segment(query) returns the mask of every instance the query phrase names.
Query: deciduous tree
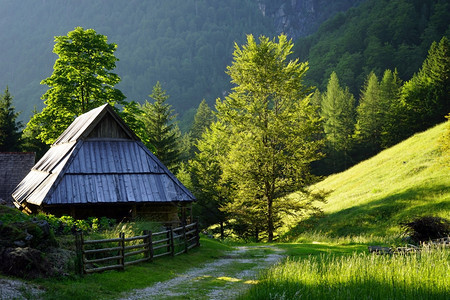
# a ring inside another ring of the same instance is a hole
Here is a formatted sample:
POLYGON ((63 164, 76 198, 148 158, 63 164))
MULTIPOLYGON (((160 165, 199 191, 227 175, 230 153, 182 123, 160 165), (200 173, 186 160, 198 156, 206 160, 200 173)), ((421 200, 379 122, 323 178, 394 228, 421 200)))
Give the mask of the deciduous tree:
POLYGON ((285 35, 280 35, 277 42, 261 35, 258 44, 252 35, 247 35, 247 44, 241 47, 235 45, 232 64, 226 69, 234 86, 232 93, 222 101, 218 100, 216 104, 218 120, 223 123, 229 133, 227 140, 229 144, 229 151, 221 159, 220 164, 223 172, 222 179, 230 181, 235 189, 232 200, 224 209, 229 213, 243 218, 239 221, 250 223, 256 232, 265 232, 269 241, 274 240, 274 231, 279 226, 283 213, 297 214, 310 207, 311 201, 289 196, 295 191, 304 191, 306 186, 311 183, 312 177, 309 171, 310 163, 321 157, 320 150, 323 143, 317 138, 322 129, 315 108, 310 102, 308 89, 303 85, 302 80, 308 68, 307 63, 301 63, 297 60, 288 60, 293 44, 285 35))
POLYGON ((76 117, 90 110, 103 104, 108 103, 114 106, 118 104, 126 105, 125 97, 120 90, 113 88, 120 80, 119 76, 111 72, 115 68, 117 59, 114 55, 117 45, 113 43, 108 43, 106 36, 97 33, 92 29, 85 30, 79 26, 65 36, 56 36, 53 52, 58 55, 52 75, 40 83, 50 87, 42 97, 46 106, 41 112, 34 115, 28 124, 26 130, 39 130, 38 138, 48 144, 52 144, 76 117))

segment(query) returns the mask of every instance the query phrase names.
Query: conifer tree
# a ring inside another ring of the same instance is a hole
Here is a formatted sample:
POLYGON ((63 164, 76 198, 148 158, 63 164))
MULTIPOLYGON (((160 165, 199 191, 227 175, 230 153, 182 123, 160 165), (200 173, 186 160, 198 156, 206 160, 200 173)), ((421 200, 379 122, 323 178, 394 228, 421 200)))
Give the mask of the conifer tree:
POLYGON ((331 75, 328 83, 326 92, 323 94, 321 104, 321 116, 324 118, 323 123, 324 130, 327 142, 328 154, 330 156, 334 172, 339 171, 346 168, 350 164, 348 153, 352 145, 352 136, 354 132, 355 122, 355 101, 354 97, 347 88, 341 88, 337 74, 334 71, 331 75))
POLYGON ((197 109, 196 113, 194 117, 194 121, 189 133, 189 136, 191 144, 188 150, 189 151, 188 158, 193 158, 196 151, 198 152, 197 143, 200 139, 207 128, 209 128, 215 119, 215 117, 211 109, 204 98, 199 105, 197 109))
POLYGON ((401 141, 403 136, 403 129, 405 125, 404 121, 406 118, 405 112, 400 101, 400 93, 402 85, 402 81, 398 76, 397 70, 392 71, 388 69, 384 71, 383 77, 380 82, 380 101, 384 108, 384 116, 381 139, 381 147, 386 148, 390 147, 401 141))
POLYGON ((179 166, 178 167, 180 153, 179 152, 179 140, 181 133, 175 121, 176 117, 174 114, 170 104, 166 103, 166 101, 169 97, 163 89, 159 80, 153 88, 152 93, 148 96, 155 100, 153 103, 146 101, 140 108, 142 111, 141 120, 144 125, 144 131, 142 132, 144 144, 175 174, 179 166))
POLYGON ((369 156, 378 152, 381 148, 381 135, 382 135, 385 117, 385 109, 381 100, 381 94, 380 87, 377 76, 372 71, 368 76, 364 87, 361 94, 359 106, 357 108, 357 113, 356 136, 359 142, 365 149, 365 156, 369 156))
POLYGON ((0 95, 0 152, 12 152, 19 151, 21 147, 21 134, 20 129, 22 126, 21 122, 16 120, 19 115, 20 114, 15 112, 15 109, 12 105, 12 101, 13 99, 7 86, 3 95, 0 95))
POLYGON ((403 104, 408 111, 409 119, 408 124, 409 129, 408 136, 418 131, 424 130, 433 125, 443 122, 446 115, 450 110, 450 44, 447 38, 443 37, 439 43, 433 42, 429 50, 428 55, 418 73, 405 83, 401 92, 401 100, 403 104))

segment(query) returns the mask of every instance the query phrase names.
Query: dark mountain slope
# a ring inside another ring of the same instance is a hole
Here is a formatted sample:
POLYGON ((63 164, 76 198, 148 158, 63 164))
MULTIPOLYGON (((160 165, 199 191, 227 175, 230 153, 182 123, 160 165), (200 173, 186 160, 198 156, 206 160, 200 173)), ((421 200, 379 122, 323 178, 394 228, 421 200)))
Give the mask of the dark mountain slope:
POLYGON ((311 68, 308 74, 309 83, 324 90, 332 71, 336 71, 341 84, 349 86, 350 90, 357 96, 367 75, 372 69, 379 77, 385 69, 398 69, 400 77, 404 80, 409 80, 421 65, 432 42, 439 41, 444 35, 450 37, 450 2, 439 0, 394 0, 367 0, 358 6, 350 9, 344 13, 339 13, 334 17, 323 23, 318 31, 309 37, 298 39, 296 43, 295 56, 309 61, 311 68))

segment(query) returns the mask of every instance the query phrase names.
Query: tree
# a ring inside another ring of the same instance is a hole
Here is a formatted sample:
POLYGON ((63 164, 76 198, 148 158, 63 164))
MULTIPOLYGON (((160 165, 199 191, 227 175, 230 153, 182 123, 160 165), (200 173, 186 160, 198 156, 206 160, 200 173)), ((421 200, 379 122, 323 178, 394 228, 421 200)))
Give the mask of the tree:
POLYGON ((402 103, 408 112, 409 118, 408 123, 410 130, 408 136, 418 131, 424 130, 436 124, 443 122, 445 116, 450 110, 450 47, 449 40, 444 36, 439 43, 433 42, 429 50, 428 55, 418 73, 405 83, 401 92, 401 99, 402 103))
POLYGON ((22 126, 21 122, 16 120, 19 115, 20 114, 15 112, 15 108, 12 106, 12 102, 13 98, 10 93, 8 87, 6 87, 4 94, 0 96, 0 152, 14 152, 20 150, 21 146, 21 133, 20 129, 22 126))
POLYGON ((381 137, 381 147, 386 148, 390 147, 401 141, 403 138, 403 134, 405 125, 404 121, 407 117, 404 109, 400 101, 400 93, 402 85, 402 82, 398 75, 397 70, 392 71, 388 69, 384 73, 379 85, 380 89, 380 100, 384 108, 384 118, 381 137))
MULTIPOLYGON (((36 161, 39 161, 49 149, 51 147, 50 146, 39 139, 38 136, 40 134, 40 130, 39 127, 33 126, 32 129, 28 128, 27 129, 29 130, 24 131, 22 136, 23 142, 23 149, 24 151, 35 152, 36 154, 36 161)), ((36 108, 35 106, 32 112, 33 116, 39 113, 38 112, 36 108)))
POLYGON ((193 158, 198 149, 196 145, 197 141, 201 139, 202 135, 210 125, 214 122, 215 118, 214 114, 209 106, 204 99, 199 105, 196 112, 192 126, 189 133, 190 133, 189 138, 190 136, 191 145, 188 150, 189 152, 188 157, 193 158))
POLYGON ((194 117, 194 121, 190 131, 191 131, 191 136, 194 141, 199 140, 201 137, 203 133, 213 122, 215 118, 213 113, 211 109, 207 103, 205 99, 203 99, 199 105, 197 109, 196 113, 194 117))
POLYGON ((40 132, 38 138, 48 144, 52 144, 76 117, 98 106, 108 103, 113 106, 117 104, 125 105, 125 97, 120 90, 113 88, 120 80, 119 76, 111 72, 115 67, 117 59, 114 55, 117 45, 113 43, 107 43, 107 37, 97 33, 92 29, 85 30, 78 26, 66 36, 55 36, 55 45, 53 50, 58 56, 51 76, 40 82, 50 87, 42 97, 45 106, 41 113, 35 114, 27 125, 26 130, 31 131, 37 128, 40 132))
POLYGON ((357 108, 357 113, 356 136, 359 142, 365 149, 365 156, 371 156, 381 150, 381 138, 383 127, 385 108, 381 102, 379 80, 373 71, 368 76, 361 94, 359 106, 357 108))
POLYGON ((258 44, 252 35, 247 35, 247 44, 241 47, 236 44, 231 66, 227 67, 227 73, 235 86, 232 92, 224 101, 218 100, 216 104, 218 121, 223 123, 229 134, 227 140, 230 150, 221 158, 222 180, 231 182, 235 190, 232 200, 224 207, 227 213, 241 217, 243 222, 250 222, 256 233, 266 232, 269 241, 274 240, 274 231, 280 226, 282 213, 297 214, 312 206, 310 201, 303 201, 298 197, 290 197, 291 192, 305 191, 306 186, 311 183, 312 177, 309 171, 310 163, 321 157, 319 151, 323 143, 317 138, 321 131, 320 120, 316 113, 316 109, 309 101, 308 90, 302 83, 302 79, 308 68, 307 64, 286 60, 294 44, 284 35, 280 35, 277 42, 261 35, 258 44))
POLYGON ((333 72, 330 77, 326 91, 323 95, 321 103, 321 116, 324 118, 323 125, 326 136, 328 152, 332 162, 334 172, 347 168, 349 164, 349 159, 348 152, 351 148, 352 144, 352 136, 354 132, 355 122, 355 101, 354 97, 347 88, 341 88, 337 74, 333 72))
POLYGON ((205 227, 215 224, 220 224, 220 233, 222 240, 224 237, 224 224, 227 219, 227 213, 221 209, 229 201, 231 188, 229 182, 224 181, 222 177, 223 171, 220 163, 228 151, 229 145, 227 139, 229 135, 224 125, 220 122, 216 122, 211 124, 210 128, 206 128, 200 139, 196 142, 197 151, 193 159, 189 161, 191 178, 192 190, 197 199, 193 208, 195 213, 199 216, 202 226, 205 227))
POLYGON ((139 108, 144 112, 141 116, 141 120, 144 124, 143 141, 154 153, 173 173, 176 173, 178 166, 180 153, 179 152, 179 139, 181 134, 179 129, 175 122, 175 116, 171 107, 166 101, 169 97, 158 81, 154 87, 149 97, 155 100, 153 103, 147 101, 139 108))

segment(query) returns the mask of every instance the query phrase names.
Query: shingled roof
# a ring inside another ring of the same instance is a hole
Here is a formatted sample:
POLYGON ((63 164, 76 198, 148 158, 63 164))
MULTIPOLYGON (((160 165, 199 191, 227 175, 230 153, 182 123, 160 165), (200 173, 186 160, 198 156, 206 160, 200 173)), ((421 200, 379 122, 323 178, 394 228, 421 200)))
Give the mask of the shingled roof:
POLYGON ((81 204, 122 203, 192 202, 196 199, 191 193, 147 148, 115 112, 110 105, 106 104, 78 117, 55 142, 50 149, 13 191, 14 204, 19 208, 23 208, 29 205, 42 206, 81 204))

